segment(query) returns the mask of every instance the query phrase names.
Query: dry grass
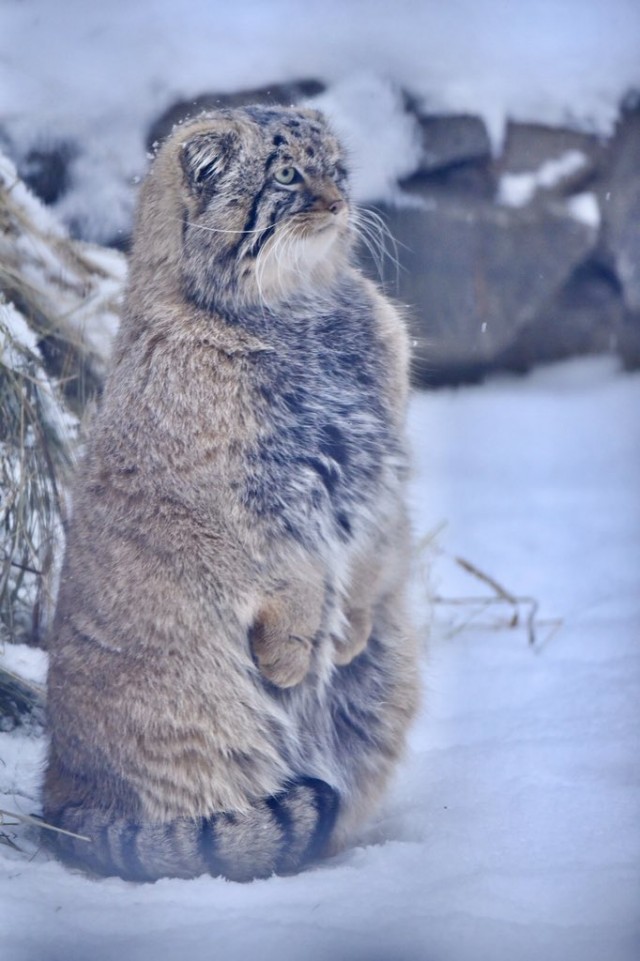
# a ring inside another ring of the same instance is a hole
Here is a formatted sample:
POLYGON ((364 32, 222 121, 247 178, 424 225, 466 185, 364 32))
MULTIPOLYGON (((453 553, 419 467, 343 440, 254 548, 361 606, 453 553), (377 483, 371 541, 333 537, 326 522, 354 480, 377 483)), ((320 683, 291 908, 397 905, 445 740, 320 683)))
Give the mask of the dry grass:
POLYGON ((62 491, 73 456, 69 426, 57 401, 55 390, 38 355, 16 339, 9 321, 14 315, 0 306, 0 451, 0 488, 2 492, 0 507, 0 629, 3 639, 26 640, 37 636, 40 616, 45 602, 43 593, 52 565, 55 547, 60 542, 63 513, 62 491))
POLYGON ((119 254, 100 250, 71 240, 55 223, 49 212, 25 189, 10 164, 0 154, 0 289, 7 302, 14 305, 38 338, 38 349, 47 371, 56 381, 70 407, 80 416, 87 400, 100 390, 108 349, 108 338, 94 337, 95 319, 107 326, 117 314, 124 275, 124 261, 119 254))
POLYGON ((77 442, 77 427, 87 402, 99 392, 117 319, 125 269, 123 256, 71 240, 45 208, 23 186, 10 162, 0 154, 0 641, 39 641, 48 609, 52 575, 63 538, 65 495, 77 442))
POLYGON ((540 618, 539 613, 540 601, 534 596, 517 594, 506 587, 495 577, 465 558, 448 553, 439 544, 439 538, 446 526, 444 521, 433 531, 424 536, 416 546, 416 560, 420 576, 429 598, 429 603, 433 610, 444 609, 451 615, 445 634, 446 638, 450 639, 469 629, 478 628, 491 631, 524 629, 529 646, 538 650, 552 638, 562 625, 562 618, 540 618), (446 558, 466 573, 473 582, 482 584, 485 593, 460 596, 445 596, 432 589, 430 585, 431 573, 436 557, 446 558))

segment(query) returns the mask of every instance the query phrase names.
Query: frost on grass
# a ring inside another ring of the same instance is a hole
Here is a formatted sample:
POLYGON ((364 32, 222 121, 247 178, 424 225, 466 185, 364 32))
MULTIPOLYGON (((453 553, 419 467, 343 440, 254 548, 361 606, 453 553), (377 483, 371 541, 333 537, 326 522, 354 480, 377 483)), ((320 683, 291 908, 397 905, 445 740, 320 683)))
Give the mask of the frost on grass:
POLYGON ((103 378, 113 336, 117 328, 121 296, 126 270, 123 254, 71 240, 49 211, 34 197, 20 180, 11 162, 0 153, 0 290, 25 318, 35 333, 48 370, 57 377, 68 400, 80 411, 89 395, 96 392, 103 378))
POLYGON ((37 640, 49 611, 53 577, 62 542, 65 492, 77 442, 79 421, 87 400, 99 390, 117 321, 124 271, 124 257, 72 241, 52 216, 20 181, 11 163, 0 154, 0 492, 0 641, 37 640))
POLYGON ((2 495, 0 511, 0 635, 2 641, 29 638, 38 633, 40 617, 47 605, 43 593, 61 537, 62 501, 64 479, 71 463, 77 420, 64 406, 61 393, 46 371, 32 331, 14 306, 0 302, 0 484, 2 495))

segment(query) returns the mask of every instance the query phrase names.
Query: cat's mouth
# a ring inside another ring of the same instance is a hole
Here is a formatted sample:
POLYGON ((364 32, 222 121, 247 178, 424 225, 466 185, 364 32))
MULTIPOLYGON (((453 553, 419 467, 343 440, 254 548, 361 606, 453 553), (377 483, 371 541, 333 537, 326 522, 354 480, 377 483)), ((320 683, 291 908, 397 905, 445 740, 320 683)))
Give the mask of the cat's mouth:
POLYGON ((337 231, 345 228, 348 224, 348 220, 346 208, 342 208, 336 212, 328 210, 319 210, 306 213, 300 217, 299 224, 301 237, 317 236, 332 231, 337 231))

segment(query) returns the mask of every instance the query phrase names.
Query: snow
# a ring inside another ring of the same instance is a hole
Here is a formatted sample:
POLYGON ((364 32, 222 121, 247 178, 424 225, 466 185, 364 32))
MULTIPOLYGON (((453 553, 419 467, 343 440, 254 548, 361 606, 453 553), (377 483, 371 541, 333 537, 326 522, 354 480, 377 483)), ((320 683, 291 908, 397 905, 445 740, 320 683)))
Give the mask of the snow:
MULTIPOLYGON (((12 370, 24 377, 30 378, 37 389, 38 400, 42 408, 43 419, 50 425, 59 443, 73 445, 77 437, 78 419, 65 408, 61 398, 59 388, 46 375, 42 365, 42 359, 36 336, 27 323, 23 315, 11 304, 3 303, 0 297, 0 356, 5 370, 12 370)), ((0 446, 3 456, 6 456, 3 441, 0 446)), ((15 464, 15 469, 19 472, 19 465, 15 464)))
POLYGON ((29 647, 23 644, 4 644, 1 649, 0 662, 3 668, 30 682, 43 683, 46 677, 47 663, 47 656, 45 652, 39 649, 29 647))
MULTIPOLYGON (((91 880, 54 862, 24 825, 0 827, 22 850, 0 843, 0 955, 3 961, 208 961, 212 958, 326 961, 636 961, 640 939, 640 795, 637 788, 640 592, 637 558, 640 539, 640 380, 606 358, 551 366, 523 379, 497 378, 483 385, 414 396, 409 424, 415 468, 410 497, 417 546, 411 606, 424 644, 424 708, 411 734, 408 755, 380 811, 346 852, 298 876, 239 885, 212 878, 134 885, 115 879, 91 880), (457 557, 497 581, 516 602, 500 601, 490 583, 460 566, 457 557), (536 600, 535 643, 529 644, 526 622, 533 610, 536 600)), ((321 101, 350 142, 359 197, 385 197, 415 161, 415 127, 400 108, 400 89, 408 89, 429 112, 472 112, 484 116, 497 151, 507 118, 570 125, 609 134, 623 94, 640 84, 640 4, 633 0, 452 0, 445 4, 374 0, 247 0, 237 5, 191 0, 113 0, 108 4, 14 0, 0 5, 0 137, 17 156, 34 144, 75 140, 84 148, 72 165, 73 186, 54 211, 67 225, 82 224, 83 235, 108 240, 129 229, 135 182, 146 167, 144 136, 152 120, 175 99, 313 76, 330 84, 321 101)), ((45 740, 34 729, 0 734, 0 808, 37 814, 45 740)), ((43 680, 46 659, 38 651, 5 647, 0 662, 31 680, 43 680)), ((94 248, 82 254, 101 261, 114 297, 123 267, 94 248)), ((573 215, 594 218, 587 194, 573 215)))
POLYGON ((25 355, 34 354, 39 357, 36 336, 23 317, 12 304, 7 304, 0 301, 0 350, 3 363, 10 369, 19 369, 24 363, 25 355))
POLYGON ((524 206, 530 202, 539 188, 551 189, 565 179, 579 172, 588 163, 588 159, 582 151, 576 150, 569 150, 559 157, 544 162, 537 170, 518 173, 506 173, 500 179, 498 190, 498 201, 504 204, 512 206, 524 206))
POLYGON ((135 196, 134 185, 146 167, 144 137, 154 119, 176 99, 195 97, 205 92, 228 92, 310 76, 327 82, 335 120, 351 119, 357 100, 359 112, 351 134, 356 171, 363 171, 360 196, 370 201, 385 199, 398 171, 410 167, 413 150, 409 121, 399 113, 383 123, 401 88, 410 92, 427 112, 479 113, 485 120, 497 152, 508 118, 574 126, 610 134, 624 94, 640 87, 640 4, 631 0, 451 0, 447 3, 428 3, 417 0, 287 0, 246 0, 240 5, 205 0, 138 0, 93 4, 72 0, 52 6, 49 0, 13 1, 0 5, 0 111, 3 132, 15 154, 24 155, 31 147, 70 141, 83 146, 72 166, 73 187, 55 206, 63 220, 86 239, 109 241, 128 233, 135 196), (362 78, 377 76, 380 116, 360 108, 373 89, 362 78))
POLYGON ((576 219, 597 230, 601 222, 601 213, 597 195, 589 190, 575 195, 566 200, 566 206, 572 216, 576 219))
MULTIPOLYGON (((73 332, 82 346, 92 354, 95 366, 102 372, 110 353, 111 343, 118 326, 118 313, 127 270, 125 257, 117 250, 71 240, 53 213, 19 179, 14 164, 0 151, 0 190, 4 195, 3 202, 6 225, 0 236, 0 257, 6 269, 13 271, 29 289, 29 297, 48 313, 54 313, 59 324, 73 332)), ((11 305, 0 306, 0 321, 10 331, 20 328, 19 338, 38 354, 35 336, 11 305)))
MULTIPOLYGON (((211 878, 137 885, 115 879, 90 880, 53 862, 22 828, 8 828, 30 857, 0 845, 0 917, 5 961, 112 961, 119 956, 131 961, 282 959, 505 961, 635 961, 640 934, 640 804, 637 751, 640 598, 637 557, 640 523, 637 483, 640 465, 640 375, 622 374, 610 358, 550 366, 522 379, 497 378, 484 385, 413 396, 409 419, 415 462, 410 497, 417 547, 412 608, 425 645, 423 710, 411 734, 409 753, 380 812, 346 852, 298 876, 239 885, 211 878), (429 596, 496 598, 486 583, 461 568, 453 558, 462 558, 518 596, 537 599, 536 642, 530 646, 524 624, 528 605, 520 603, 521 625, 509 629, 513 606, 429 604, 429 596)), ((14 732, 0 735, 0 807, 24 813, 37 812, 43 739, 14 732)), ((30 657, 23 648, 11 663, 30 657)))
MULTIPOLYGON (((534 170, 517 173, 506 173, 501 176, 498 184, 497 201, 502 205, 514 207, 524 207, 531 203, 540 189, 552 189, 565 180, 580 172, 589 162, 587 156, 580 150, 568 150, 559 157, 546 161, 534 170)), ((576 219, 597 230, 601 222, 601 213, 597 195, 590 191, 585 191, 564 199, 565 209, 576 219)))
POLYGON ((394 197, 398 192, 397 181, 411 174, 417 168, 421 151, 420 134, 417 119, 404 112, 400 90, 372 74, 364 73, 347 78, 313 100, 313 106, 323 111, 330 119, 333 127, 345 146, 350 158, 351 184, 354 199, 358 202, 384 197, 394 197), (377 145, 375 151, 371 150, 372 143, 377 145))

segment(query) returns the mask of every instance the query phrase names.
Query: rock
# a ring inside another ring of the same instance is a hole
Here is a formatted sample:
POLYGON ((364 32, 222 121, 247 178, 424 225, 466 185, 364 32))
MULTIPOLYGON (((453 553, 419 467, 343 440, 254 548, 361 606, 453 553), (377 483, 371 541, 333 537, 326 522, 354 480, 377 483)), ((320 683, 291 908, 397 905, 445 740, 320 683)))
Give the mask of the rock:
POLYGON ((491 145, 484 122, 479 117, 470 115, 419 115, 418 119, 422 138, 422 154, 417 173, 431 173, 462 164, 485 162, 491 160, 491 145))
POLYGON ((541 210, 502 208, 483 201, 468 202, 449 198, 419 206, 390 209, 383 211, 392 234, 398 240, 401 265, 397 275, 388 264, 385 279, 389 291, 409 306, 414 322, 416 380, 430 385, 476 378, 495 366, 498 359, 515 343, 520 333, 532 324, 596 245, 596 229, 575 219, 560 204, 541 210))
POLYGON ((620 286, 615 275, 606 264, 593 257, 582 263, 576 268, 553 300, 541 310, 533 320, 520 331, 513 345, 497 358, 496 366, 519 371, 526 371, 536 364, 566 359, 574 356, 612 352, 622 353, 625 330, 625 312, 620 286))
POLYGON ((523 124, 510 122, 507 127, 503 153, 496 162, 495 169, 498 179, 498 198, 500 202, 517 207, 537 202, 546 203, 548 198, 562 198, 591 188, 605 167, 606 152, 601 141, 593 135, 569 129, 548 127, 540 124, 523 124))
POLYGON ((77 149, 73 144, 65 142, 54 144, 44 145, 30 149, 18 164, 18 171, 21 177, 34 194, 46 204, 53 204, 67 192, 70 184, 70 166, 73 160, 77 155, 77 149))
POLYGON ((147 137, 147 149, 154 150, 171 132, 174 126, 205 111, 223 107, 233 108, 249 104, 282 105, 291 105, 316 96, 324 92, 325 87, 321 82, 311 79, 304 79, 283 84, 277 84, 225 94, 219 93, 206 93, 191 99, 179 101, 171 106, 152 124, 147 137))
POLYGON ((570 153, 577 152, 585 155, 586 165, 573 189, 584 189, 585 181, 592 176, 594 172, 602 167, 605 159, 605 146, 600 138, 592 134, 576 130, 531 123, 520 123, 511 121, 507 124, 503 148, 498 164, 500 173, 520 174, 537 170, 550 161, 556 161, 570 153))
POLYGON ((456 196, 467 199, 492 199, 496 192, 496 180, 493 170, 490 141, 483 121, 478 117, 470 115, 425 115, 411 97, 406 97, 406 108, 416 114, 421 137, 421 157, 415 172, 401 183, 402 190, 407 194, 434 201, 442 197, 456 196))
POLYGON ((632 102, 623 113, 612 142, 610 167, 601 189, 601 202, 604 220, 603 228, 604 242, 612 257, 622 288, 626 307, 634 314, 640 313, 640 104, 632 102))
POLYGON ((401 182, 402 189, 406 194, 418 196, 421 200, 431 199, 435 201, 443 196, 469 200, 478 199, 491 200, 495 197, 497 184, 491 163, 465 163, 427 173, 418 173, 401 182))
POLYGON ((48 205, 53 204, 66 194, 71 184, 71 167, 79 152, 78 146, 70 140, 57 140, 41 135, 29 145, 25 145, 20 149, 14 140, 4 128, 0 125, 0 153, 13 158, 20 177, 40 201, 48 205))
POLYGON ((640 369, 640 312, 631 312, 627 311, 624 316, 618 339, 617 351, 622 360, 625 369, 630 370, 636 370, 640 369))

